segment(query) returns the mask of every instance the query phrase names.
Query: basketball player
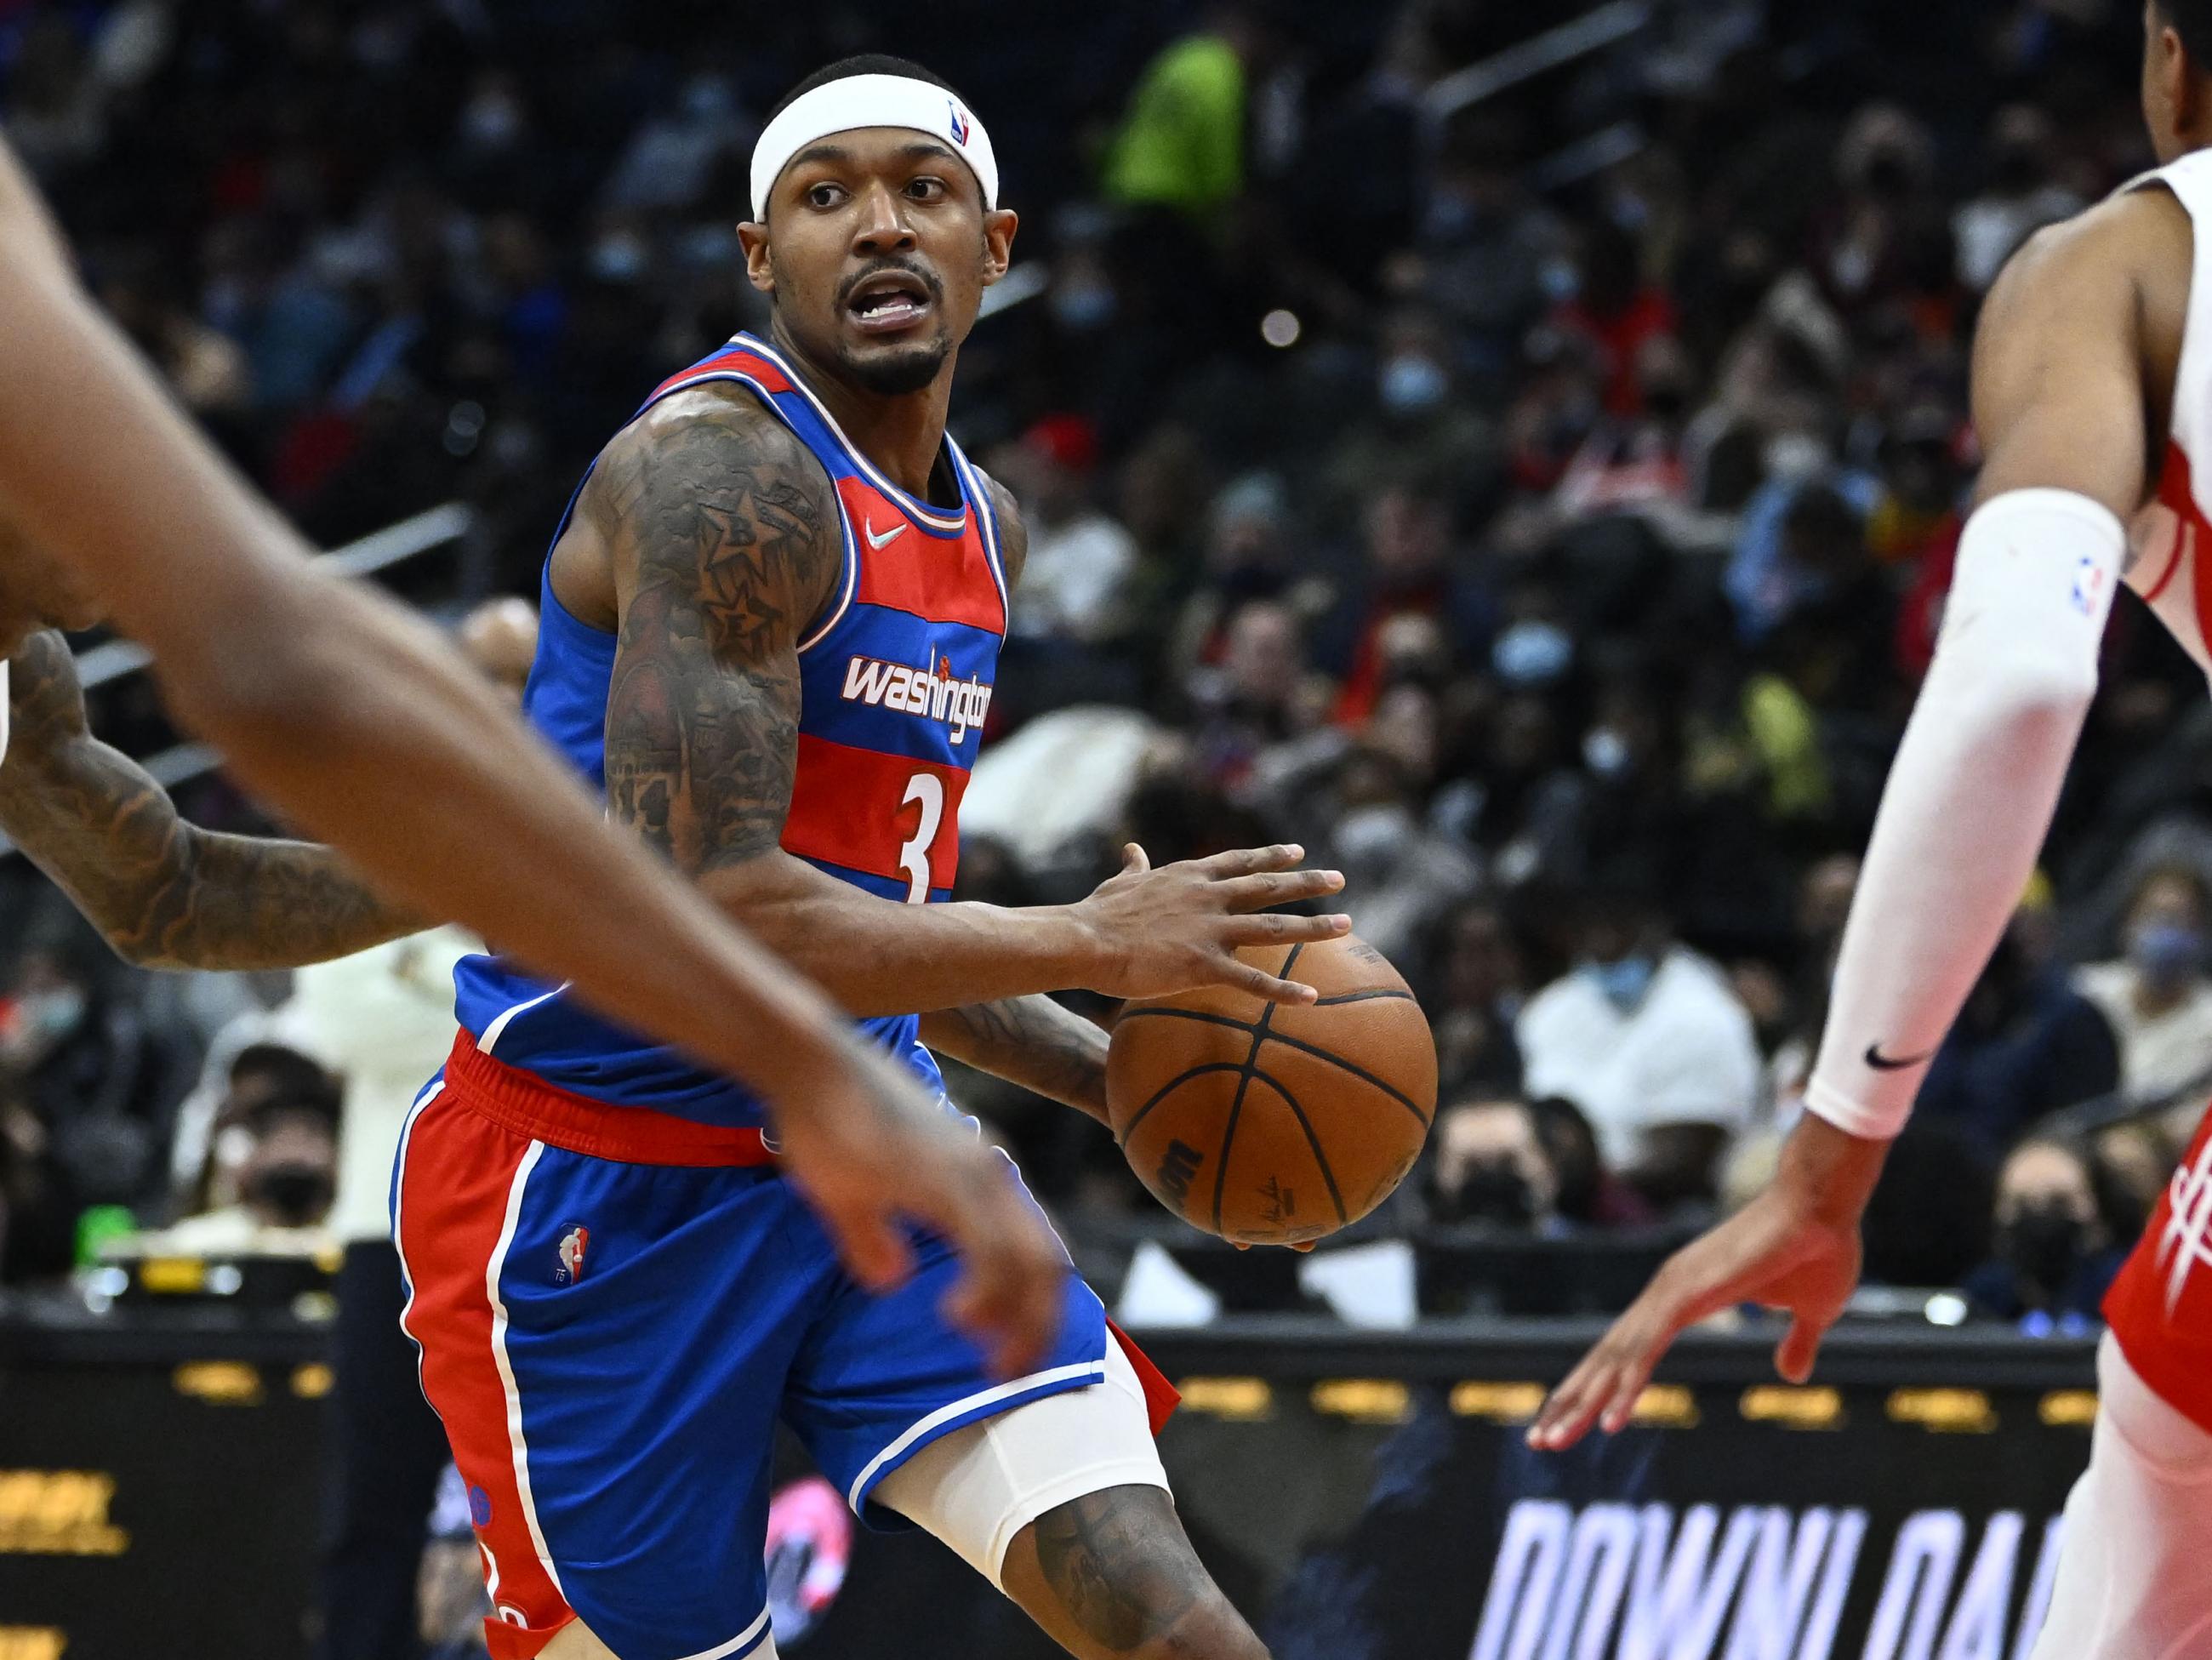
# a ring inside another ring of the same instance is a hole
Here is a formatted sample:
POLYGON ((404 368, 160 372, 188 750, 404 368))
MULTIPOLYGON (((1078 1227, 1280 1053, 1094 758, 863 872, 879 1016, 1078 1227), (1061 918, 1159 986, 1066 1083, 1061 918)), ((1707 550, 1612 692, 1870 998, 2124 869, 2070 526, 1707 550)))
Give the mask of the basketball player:
MULTIPOLYGON (((772 324, 667 380, 600 453, 558 529, 545 572, 529 717, 606 791, 609 809, 826 988, 933 1089, 935 1048, 1103 1118, 1103 1035, 1037 994, 1076 985, 1133 996, 1207 981, 1297 1002, 1313 994, 1236 960, 1237 946, 1336 938, 1349 919, 1252 913, 1341 885, 1280 847, 1153 869, 1133 847, 1119 874, 1077 906, 1017 910, 946 902, 958 854, 957 810, 977 749, 1026 536, 1008 495, 978 472, 945 430, 956 355, 1014 240, 988 134, 968 102, 927 70, 895 58, 855 58, 811 76, 772 114, 751 158, 752 218, 739 228, 751 284, 772 299, 772 324)), ((1150 1434, 1145 1374, 1071 1268, 1056 1341, 1033 1370, 1001 1381, 939 1312, 941 1250, 925 1239, 915 1280, 888 1296, 854 1286, 775 1171, 749 1092, 625 1035, 500 959, 473 958, 457 973, 464 1035, 404 1137, 393 1201, 425 1383, 471 1489, 496 1617, 487 1624, 495 1659, 772 1656, 762 1557, 773 1428, 781 1415, 865 1520, 921 1524, 990 1578, 1073 1655, 1253 1660, 1265 1651, 1200 1566, 1176 1514, 1150 1434)))
MULTIPOLYGON (((2069 222, 2039 234, 2013 262, 1990 298, 1973 360, 1975 413, 1987 458, 1947 609, 1941 644, 1888 782, 1838 962, 1831 1016, 1801 1122, 1771 1185, 1744 1210, 1679 1253, 1547 1403, 1529 1437, 1540 1448, 1569 1446, 1594 1423, 1622 1428, 1656 1361, 1682 1328, 1727 1306, 1755 1300, 1793 1315, 1776 1358, 1784 1377, 1802 1382, 1859 1277, 1859 1221, 1890 1141, 1905 1124, 1922 1077, 1994 947, 2032 871, 2095 688, 2100 639, 2118 584, 2132 586, 2199 662, 2212 671, 2212 529, 2195 473, 2212 474, 2212 0, 2151 0, 2146 9, 2144 109, 2160 167, 2069 222)), ((2065 1549, 2038 1660, 2134 1660, 2212 1654, 2212 1277, 2197 1271, 2212 1256, 2212 1118, 2208 1118, 2109 1298, 2099 1364, 2102 1403, 2089 1468, 2069 1502, 2065 1549)))
POLYGON ((1038 1219, 1008 1196, 989 1159, 851 1035, 823 1002, 638 850, 605 830, 566 775, 427 630, 391 604, 313 565, 301 544, 169 404, 148 368, 76 284, 62 242, 4 143, 0 141, 0 666, 37 625, 87 621, 106 609, 155 652, 167 691, 185 722, 223 745, 236 771, 268 799, 339 844, 380 887, 428 915, 451 916, 574 982, 601 1006, 756 1082, 777 1104, 787 1168, 803 1183, 857 1274, 885 1285, 909 1266, 898 1218, 924 1219, 963 1250, 970 1285, 957 1310, 1017 1371, 1042 1346, 1057 1310, 1060 1257, 1038 1219))

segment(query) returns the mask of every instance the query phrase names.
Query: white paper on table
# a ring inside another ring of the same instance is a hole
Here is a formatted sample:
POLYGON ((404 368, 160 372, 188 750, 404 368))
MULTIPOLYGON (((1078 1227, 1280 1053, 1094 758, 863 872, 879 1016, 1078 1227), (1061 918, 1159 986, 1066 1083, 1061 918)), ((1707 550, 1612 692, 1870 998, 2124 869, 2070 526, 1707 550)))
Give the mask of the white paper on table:
POLYGON ((1163 1246, 1147 1239, 1139 1243, 1122 1286, 1115 1316, 1126 1327, 1181 1328, 1206 1325, 1219 1316, 1220 1298, 1187 1273, 1163 1246))
POLYGON ((1418 1315, 1414 1255, 1408 1243, 1399 1240, 1385 1240, 1311 1255, 1300 1265, 1300 1286, 1308 1294, 1319 1297, 1347 1324, 1372 1329, 1403 1329, 1414 1325, 1418 1315))

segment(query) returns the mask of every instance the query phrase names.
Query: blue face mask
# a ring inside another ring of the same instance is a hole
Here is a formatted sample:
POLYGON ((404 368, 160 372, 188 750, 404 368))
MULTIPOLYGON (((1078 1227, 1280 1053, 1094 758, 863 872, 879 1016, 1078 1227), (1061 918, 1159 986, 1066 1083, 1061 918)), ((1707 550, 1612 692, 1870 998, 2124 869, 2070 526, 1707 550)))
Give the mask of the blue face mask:
POLYGON ((1630 1012, 1638 1006, 1647 994, 1657 968, 1654 959, 1639 953, 1634 953, 1612 963, 1585 962, 1578 970, 1621 1012, 1630 1012))
POLYGON ((1103 328, 1113 320, 1118 308, 1115 290, 1101 283, 1069 283, 1053 290, 1047 301, 1056 321, 1063 327, 1076 332, 1089 332, 1103 328))
POLYGON ((2200 931, 2173 922, 2151 921, 2134 930, 2128 942, 2129 960, 2145 978, 2157 983, 2170 985, 2200 971, 2205 955, 2205 939, 2200 931))
POLYGON ((1401 417, 1425 412, 1443 402, 1449 388, 1444 370, 1431 361, 1418 356, 1401 356, 1389 360, 1384 367, 1378 388, 1382 404, 1389 413, 1401 417))
POLYGON ((1492 648, 1492 667, 1510 684, 1519 686, 1549 684, 1562 677, 1571 666, 1574 645, 1570 636, 1555 624, 1539 621, 1524 621, 1513 625, 1498 636, 1492 648))

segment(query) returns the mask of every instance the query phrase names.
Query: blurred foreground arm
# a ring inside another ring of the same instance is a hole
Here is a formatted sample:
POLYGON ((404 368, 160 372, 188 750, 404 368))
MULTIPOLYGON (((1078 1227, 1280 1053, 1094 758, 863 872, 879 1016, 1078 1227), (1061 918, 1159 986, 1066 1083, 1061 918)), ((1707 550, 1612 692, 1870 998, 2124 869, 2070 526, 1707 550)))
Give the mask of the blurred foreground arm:
POLYGON ((1861 1213, 1921 1082, 2027 887, 2096 687, 2099 646, 2125 559, 2122 520, 2142 503, 2148 455, 2147 300, 2138 273, 2172 266, 2179 205, 2155 192, 2121 198, 2032 241, 1996 286, 1984 317, 1974 362, 1975 414, 1988 458, 1934 662, 1891 773, 1842 945, 1827 1028, 1799 1125, 1774 1181, 1747 1208, 1679 1253, 1547 1402, 1529 1437, 1540 1448, 1570 1446, 1595 1422, 1609 1432, 1624 1427, 1657 1361, 1682 1329, 1725 1307, 1753 1301, 1792 1315, 1776 1359, 1784 1377, 1801 1383, 1858 1280, 1861 1213))
POLYGON ((609 830, 573 775, 535 740, 428 628, 368 591, 315 567, 303 545, 167 402, 148 368, 76 288, 49 222, 6 148, 0 144, 0 516, 95 582, 123 629, 153 649, 164 686, 182 721, 223 746, 236 774, 268 800, 343 851, 383 890, 430 915, 459 920, 541 972, 569 978, 596 1006, 757 1088, 773 1104, 788 1165, 822 1211, 860 1279, 883 1285, 907 1266, 899 1214, 936 1227, 962 1249, 969 1274, 958 1313, 1015 1368, 1042 1349, 1057 1317, 1060 1259, 997 1162, 935 1110, 881 1056, 865 1050, 818 994, 745 938, 636 843, 609 830))

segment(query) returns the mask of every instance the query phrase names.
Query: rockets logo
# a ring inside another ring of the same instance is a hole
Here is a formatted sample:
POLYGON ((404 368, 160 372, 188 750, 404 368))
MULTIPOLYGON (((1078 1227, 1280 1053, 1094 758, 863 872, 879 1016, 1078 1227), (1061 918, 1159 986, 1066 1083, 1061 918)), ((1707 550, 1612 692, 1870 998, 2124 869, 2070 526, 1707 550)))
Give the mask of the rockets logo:
POLYGON ((951 121, 950 125, 951 135, 958 143, 964 147, 968 144, 970 130, 969 121, 957 105, 948 100, 951 121))
POLYGON ((2208 1140, 2192 1165, 2176 1170, 2169 1189, 2169 1215, 2156 1248, 2155 1263, 2166 1274, 2166 1307, 2169 1318, 2175 1313, 2193 1269, 2212 1260, 2212 1140, 2208 1140))
POLYGON ((570 1226, 561 1238, 558 1247, 559 1267, 554 1277, 556 1285, 569 1285, 580 1281, 585 1271, 586 1255, 589 1239, 589 1230, 581 1225, 570 1226))

